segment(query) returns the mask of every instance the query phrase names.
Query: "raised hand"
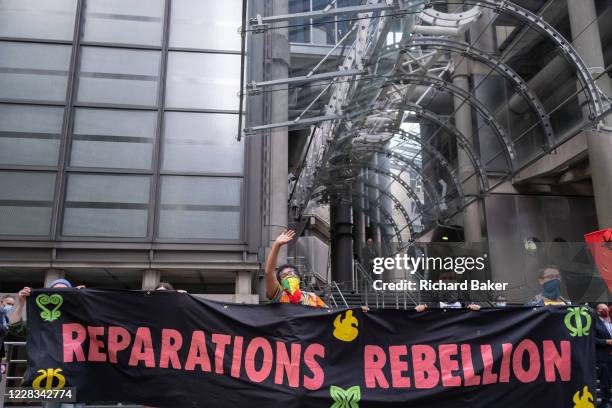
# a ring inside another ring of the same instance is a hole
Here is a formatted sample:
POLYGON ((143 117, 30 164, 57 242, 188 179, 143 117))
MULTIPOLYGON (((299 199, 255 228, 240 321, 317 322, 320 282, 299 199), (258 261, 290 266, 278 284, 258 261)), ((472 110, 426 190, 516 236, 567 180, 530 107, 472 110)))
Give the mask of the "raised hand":
POLYGON ((418 312, 423 312, 429 307, 425 304, 420 304, 415 307, 415 311, 418 312))
POLYGON ((275 243, 279 245, 285 245, 295 238, 295 231, 291 230, 286 230, 276 238, 275 243))
POLYGON ((19 302, 21 303, 25 303, 27 297, 30 296, 31 292, 31 288, 27 287, 24 287, 23 289, 19 291, 19 302))

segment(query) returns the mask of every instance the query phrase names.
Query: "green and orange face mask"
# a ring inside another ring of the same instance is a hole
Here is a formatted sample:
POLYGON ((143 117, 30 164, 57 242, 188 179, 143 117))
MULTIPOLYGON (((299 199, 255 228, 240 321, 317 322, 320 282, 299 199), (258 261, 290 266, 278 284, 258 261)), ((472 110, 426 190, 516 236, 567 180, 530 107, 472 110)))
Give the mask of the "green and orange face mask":
POLYGON ((281 285, 289 294, 293 294, 300 289, 300 279, 296 276, 290 275, 281 280, 281 285))
POLYGON ((288 274, 283 277, 280 281, 281 286, 288 296, 291 303, 297 304, 301 301, 302 295, 300 288, 300 280, 298 276, 297 277, 294 272, 288 274))

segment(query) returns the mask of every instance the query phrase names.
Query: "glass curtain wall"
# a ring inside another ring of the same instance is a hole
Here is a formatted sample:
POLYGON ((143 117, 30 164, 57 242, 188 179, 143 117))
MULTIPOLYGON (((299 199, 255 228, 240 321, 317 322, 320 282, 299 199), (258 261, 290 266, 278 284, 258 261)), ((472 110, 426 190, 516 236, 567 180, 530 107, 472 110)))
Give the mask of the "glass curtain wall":
POLYGON ((243 242, 243 215, 244 144, 237 141, 240 76, 240 34, 242 0, 219 2, 192 0, 5 0, 0 2, 0 239, 25 239, 138 241, 243 242))
MULTIPOLYGON (((301 18, 296 20, 289 29, 289 38, 291 43, 297 43, 323 45, 334 45, 347 34, 350 29, 353 22, 349 19, 357 17, 355 13, 354 15, 331 16, 323 17, 319 16, 311 18, 301 18)), ((289 0, 289 13, 296 13, 317 11, 339 7, 345 7, 354 6, 362 4, 362 0, 289 0)), ((351 41, 346 42, 350 45, 351 41)))

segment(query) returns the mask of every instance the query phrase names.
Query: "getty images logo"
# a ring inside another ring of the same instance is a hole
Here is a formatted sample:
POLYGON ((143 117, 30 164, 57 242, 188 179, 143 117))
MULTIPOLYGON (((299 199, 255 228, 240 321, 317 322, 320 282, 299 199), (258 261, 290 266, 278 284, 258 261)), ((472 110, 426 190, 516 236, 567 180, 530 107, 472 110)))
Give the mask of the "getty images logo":
POLYGON ((442 271, 452 271, 458 274, 462 274, 474 270, 481 271, 485 268, 485 264, 487 257, 487 253, 480 257, 428 257, 423 255, 414 257, 411 257, 406 254, 402 255, 399 254, 394 257, 378 257, 373 259, 373 266, 372 271, 376 274, 381 274, 386 270, 405 270, 410 271, 410 274, 415 274, 417 270, 442 271))

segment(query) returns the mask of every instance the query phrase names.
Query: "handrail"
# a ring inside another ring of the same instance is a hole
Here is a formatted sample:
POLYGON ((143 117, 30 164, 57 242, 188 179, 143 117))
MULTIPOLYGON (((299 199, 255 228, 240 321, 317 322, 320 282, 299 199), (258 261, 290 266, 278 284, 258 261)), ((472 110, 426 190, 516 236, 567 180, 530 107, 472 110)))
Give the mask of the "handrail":
MULTIPOLYGON (((356 269, 360 275, 367 283, 365 286, 365 298, 366 306, 368 306, 369 296, 369 292, 368 290, 369 286, 373 286, 374 282, 365 269, 357 259, 354 263, 356 269)), ((375 291, 376 305, 377 309, 379 306, 379 295, 378 291, 375 291)))
MULTIPOLYGON (((374 282, 370 275, 366 272, 364 267, 359 261, 355 260, 355 268, 363 278, 367 281, 368 285, 366 287, 366 307, 367 305, 367 289, 369 285, 373 285, 374 282)), ((411 294, 404 290, 403 292, 404 304, 404 310, 407 306, 406 297, 413 305, 418 305, 416 298, 411 294)), ((395 300, 396 308, 399 309, 399 293, 396 292, 395 296, 395 300)), ((377 291, 375 291, 377 306, 378 308, 379 295, 381 294, 377 291)), ((386 301, 385 297, 383 292, 382 296, 382 300, 383 308, 385 307, 386 301)), ((422 276, 418 272, 414 274, 418 277, 422 276)))
POLYGON ((332 281, 332 283, 336 288, 336 289, 340 295, 346 307, 348 308, 349 306, 345 299, 336 282, 337 281, 332 281))
POLYGON ((336 308, 338 308, 338 305, 333 294, 333 290, 330 294, 330 296, 336 308))

